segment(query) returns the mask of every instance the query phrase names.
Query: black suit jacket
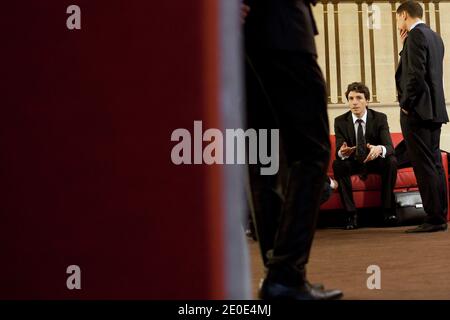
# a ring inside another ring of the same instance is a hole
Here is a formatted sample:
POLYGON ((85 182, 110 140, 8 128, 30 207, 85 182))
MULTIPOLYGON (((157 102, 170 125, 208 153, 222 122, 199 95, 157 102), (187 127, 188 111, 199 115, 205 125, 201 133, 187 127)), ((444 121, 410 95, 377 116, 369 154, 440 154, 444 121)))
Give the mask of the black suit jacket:
POLYGON ((245 40, 247 52, 251 52, 266 49, 283 50, 300 52, 317 55, 314 37, 317 33, 317 29, 311 8, 311 4, 315 4, 316 0, 245 0, 245 3, 249 5, 251 9, 244 26, 245 32, 245 40))
MULTIPOLYGON (((394 150, 387 120, 387 116, 383 113, 375 111, 371 109, 367 109, 367 114, 365 138, 367 143, 374 145, 383 145, 386 149, 386 157, 393 154, 394 150)), ((354 125, 351 111, 349 111, 344 114, 335 118, 334 124, 336 140, 336 157, 338 160, 338 152, 344 142, 346 142, 349 147, 356 146, 356 140, 355 127, 354 125)), ((355 152, 349 157, 354 159, 355 152)))
POLYGON ((444 46, 441 37, 432 30, 425 24, 420 24, 410 31, 400 54, 401 58, 395 75, 398 94, 398 98, 400 106, 409 112, 416 112, 422 120, 431 120, 435 122, 445 123, 449 121, 446 109, 443 85, 443 68, 444 46))

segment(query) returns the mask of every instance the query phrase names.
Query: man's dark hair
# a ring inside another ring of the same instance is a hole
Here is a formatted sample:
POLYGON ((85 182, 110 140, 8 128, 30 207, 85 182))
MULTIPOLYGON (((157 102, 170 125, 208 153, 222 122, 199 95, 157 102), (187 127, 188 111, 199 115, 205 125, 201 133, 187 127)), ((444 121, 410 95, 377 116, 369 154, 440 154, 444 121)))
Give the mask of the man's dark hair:
POLYGON ((370 98, 370 92, 367 86, 361 82, 354 82, 350 84, 349 84, 345 93, 345 95, 348 101, 348 96, 351 91, 352 91, 365 94, 364 95, 366 100, 369 100, 370 98))
POLYGON ((397 12, 398 15, 404 12, 407 12, 410 17, 415 18, 422 18, 423 16, 423 10, 421 5, 416 1, 409 0, 404 2, 398 7, 397 12))

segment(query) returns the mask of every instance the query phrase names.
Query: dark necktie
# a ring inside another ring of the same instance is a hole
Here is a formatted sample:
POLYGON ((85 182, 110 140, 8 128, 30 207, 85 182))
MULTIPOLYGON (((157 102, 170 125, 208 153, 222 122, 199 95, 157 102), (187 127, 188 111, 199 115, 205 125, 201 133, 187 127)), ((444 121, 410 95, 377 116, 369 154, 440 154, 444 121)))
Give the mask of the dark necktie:
POLYGON ((356 159, 361 162, 363 162, 367 156, 367 151, 366 142, 364 134, 362 125, 363 121, 362 119, 357 119, 356 122, 358 123, 357 134, 357 142, 356 155, 356 159))

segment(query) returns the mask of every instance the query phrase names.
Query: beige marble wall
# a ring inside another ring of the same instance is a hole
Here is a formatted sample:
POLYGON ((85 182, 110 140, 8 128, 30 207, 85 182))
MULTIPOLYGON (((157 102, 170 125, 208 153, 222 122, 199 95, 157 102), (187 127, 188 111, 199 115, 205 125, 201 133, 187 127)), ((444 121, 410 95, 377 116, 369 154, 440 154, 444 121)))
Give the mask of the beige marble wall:
MULTIPOLYGON (((357 5, 349 3, 339 4, 339 33, 341 76, 341 93, 337 92, 337 84, 334 18, 333 5, 327 3, 330 53, 329 51, 330 75, 329 81, 331 99, 332 103, 329 107, 329 114, 331 131, 334 132, 333 124, 334 118, 348 110, 346 105, 337 105, 337 95, 341 94, 345 103, 344 93, 348 83, 361 80, 359 42, 357 5)), ((394 76, 395 70, 392 28, 391 7, 388 1, 374 4, 374 11, 380 13, 379 25, 375 25, 374 35, 375 66, 377 95, 379 103, 371 103, 372 108, 387 114, 391 132, 400 132, 399 115, 398 105, 395 101, 395 85, 394 76)), ((320 34, 315 38, 319 56, 319 63, 325 75, 325 58, 324 17, 323 19, 324 7, 320 2, 313 10, 320 34)), ((363 29, 365 68, 365 83, 372 90, 370 60, 369 29, 367 25, 368 15, 368 6, 363 3, 363 29)), ((450 47, 450 2, 440 4, 441 35, 449 53, 450 47)), ((444 61, 444 83, 448 104, 450 104, 450 54, 446 54, 444 61)), ((450 151, 450 124, 443 127, 441 142, 441 148, 450 151)), ((434 10, 434 4, 430 3, 430 25, 436 31, 436 22, 434 10)), ((398 39, 398 47, 400 51, 402 46, 398 39)))

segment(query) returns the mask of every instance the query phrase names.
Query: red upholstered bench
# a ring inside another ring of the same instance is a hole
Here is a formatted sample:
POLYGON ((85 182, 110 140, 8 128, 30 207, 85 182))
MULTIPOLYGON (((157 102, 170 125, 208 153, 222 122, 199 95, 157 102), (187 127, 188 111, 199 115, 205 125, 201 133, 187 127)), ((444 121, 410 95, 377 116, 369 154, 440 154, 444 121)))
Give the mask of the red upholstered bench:
MULTIPOLYGON (((366 180, 361 180, 358 175, 353 175, 351 178, 353 189, 353 195, 356 207, 359 208, 365 208, 378 207, 381 205, 380 194, 381 179, 379 175, 373 174, 369 174, 366 180)), ((401 192, 418 190, 416 179, 412 168, 407 168, 399 169, 397 175, 397 179, 394 192, 401 192)), ((321 205, 320 210, 328 210, 343 209, 338 192, 334 191, 329 200, 321 205)), ((328 175, 332 177, 334 176, 332 164, 335 159, 335 135, 330 135, 331 147, 331 158, 328 170, 328 175)), ((442 152, 442 158, 448 189, 448 164, 447 153, 442 152)), ((391 133, 392 140, 395 148, 403 139, 402 133, 391 133)), ((450 209, 448 212, 448 218, 450 221, 450 209)))

